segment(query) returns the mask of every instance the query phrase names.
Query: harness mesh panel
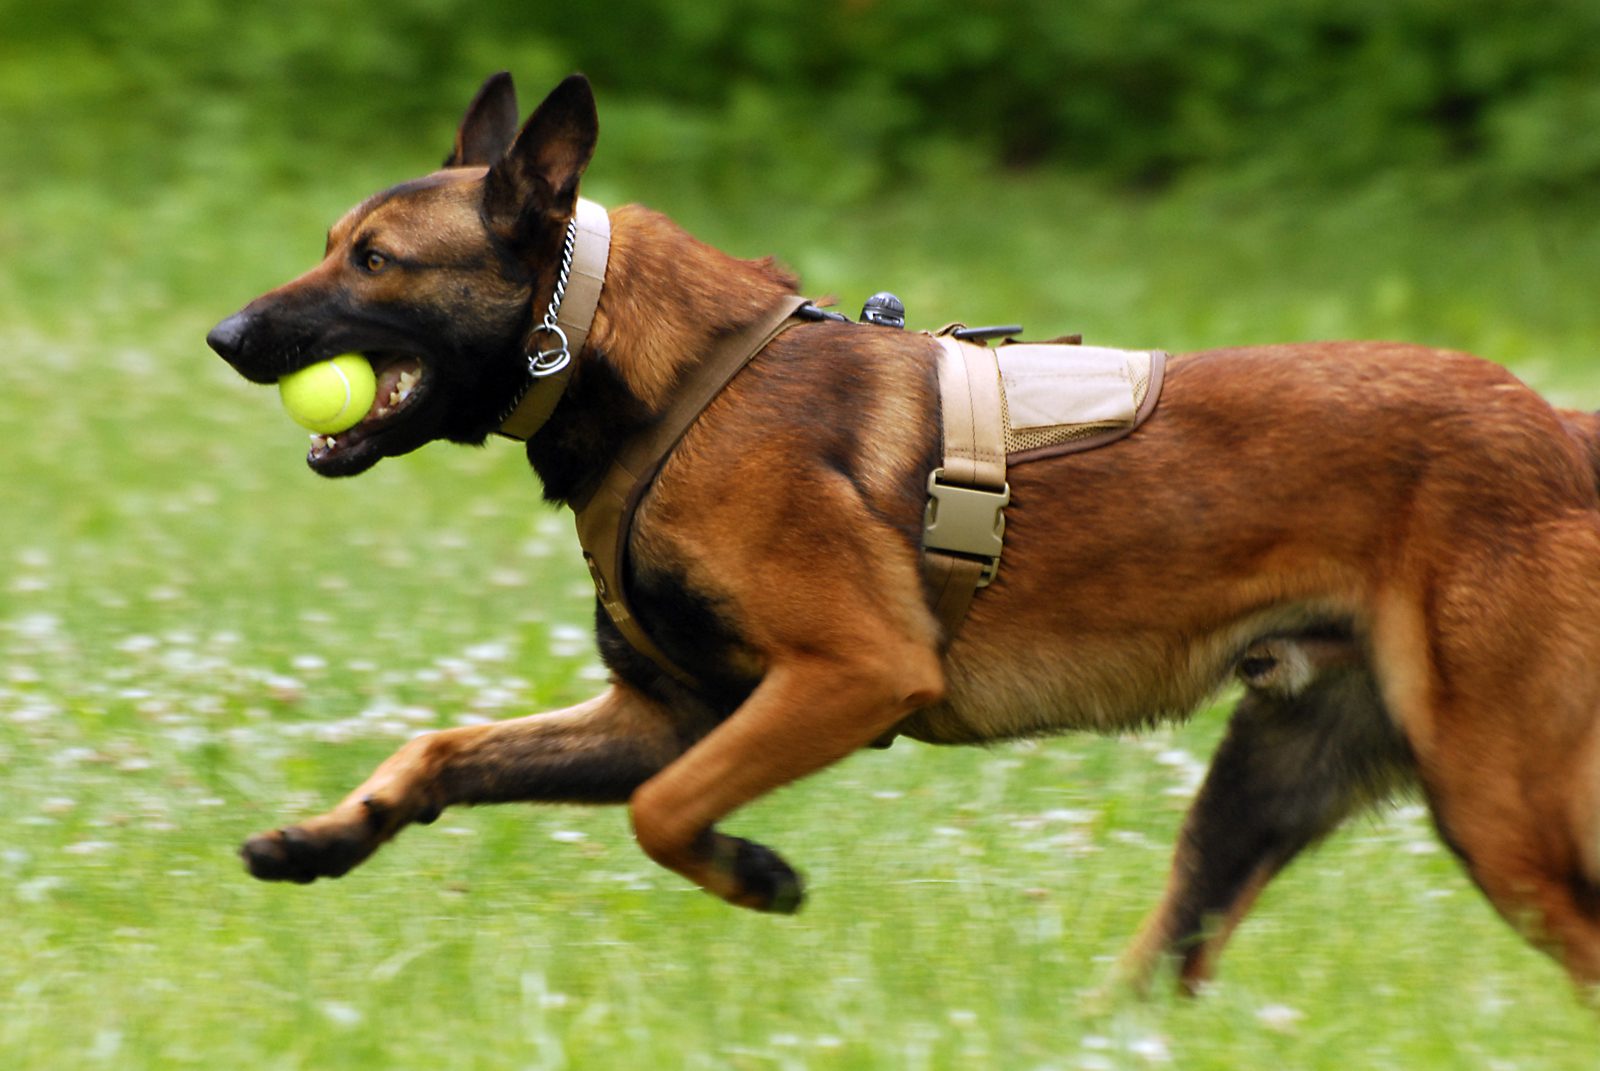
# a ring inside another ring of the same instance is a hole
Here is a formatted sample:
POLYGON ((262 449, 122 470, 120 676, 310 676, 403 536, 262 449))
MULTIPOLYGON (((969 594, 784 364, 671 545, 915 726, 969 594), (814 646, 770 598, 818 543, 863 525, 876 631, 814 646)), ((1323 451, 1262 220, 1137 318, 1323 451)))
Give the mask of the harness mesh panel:
MULTIPOLYGON (((1001 389, 1001 403, 1005 448, 1008 455, 1039 448, 1066 444, 1093 436, 1109 429, 1128 426, 1123 422, 1074 423, 1018 429, 1012 427, 1003 379, 1001 389)), ((1150 385, 1150 363, 1144 362, 1132 383, 1136 409, 1143 404, 1150 385)))

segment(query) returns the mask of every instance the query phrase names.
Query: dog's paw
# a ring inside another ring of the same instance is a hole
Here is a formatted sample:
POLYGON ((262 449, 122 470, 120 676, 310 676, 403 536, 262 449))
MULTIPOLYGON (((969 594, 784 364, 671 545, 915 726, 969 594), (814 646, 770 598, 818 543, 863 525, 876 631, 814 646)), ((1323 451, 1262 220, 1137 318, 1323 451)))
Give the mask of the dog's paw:
POLYGON ((248 839, 239 851, 249 873, 260 880, 309 883, 320 877, 339 877, 361 863, 408 824, 429 824, 439 817, 443 806, 421 799, 408 800, 369 792, 349 798, 329 813, 294 826, 263 833, 248 839))
POLYGON ((306 885, 320 877, 339 877, 366 859, 376 847, 376 841, 364 831, 335 832, 310 830, 300 825, 259 834, 248 839, 239 851, 249 873, 257 879, 268 881, 289 881, 306 885))
POLYGON ((728 898, 732 903, 758 911, 780 914, 793 914, 799 910, 804 900, 804 883, 799 874, 776 853, 765 846, 740 838, 719 835, 723 842, 718 847, 718 863, 736 882, 739 892, 728 898))

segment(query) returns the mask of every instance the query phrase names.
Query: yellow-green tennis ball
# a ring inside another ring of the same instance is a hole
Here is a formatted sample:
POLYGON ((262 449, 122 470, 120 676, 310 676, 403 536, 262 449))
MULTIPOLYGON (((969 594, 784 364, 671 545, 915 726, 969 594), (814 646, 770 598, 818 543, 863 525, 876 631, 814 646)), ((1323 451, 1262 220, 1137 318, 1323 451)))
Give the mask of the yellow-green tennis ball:
POLYGON ((322 434, 338 434, 358 424, 371 407, 376 395, 376 379, 370 363, 361 355, 351 353, 311 365, 281 378, 278 383, 282 402, 293 419, 307 429, 322 434))

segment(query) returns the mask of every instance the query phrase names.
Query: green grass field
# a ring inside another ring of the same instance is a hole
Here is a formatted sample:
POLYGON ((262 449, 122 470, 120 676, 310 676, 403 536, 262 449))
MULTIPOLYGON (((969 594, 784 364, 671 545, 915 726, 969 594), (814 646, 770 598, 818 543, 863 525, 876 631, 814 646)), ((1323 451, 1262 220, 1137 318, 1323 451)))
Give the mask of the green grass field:
MULTIPOLYGON (((370 190, 425 169, 442 154, 453 102, 426 145, 398 132, 390 156, 373 160, 311 138, 278 170, 196 151, 164 173, 11 178, 0 228, 3 478, 0 482, 0 690, 0 1067, 11 1069, 708 1069, 1595 1068, 1600 1030, 1556 970, 1497 920, 1410 805, 1355 824, 1272 886, 1230 950, 1217 989, 1196 1001, 1096 999, 1110 962, 1157 894, 1178 820, 1222 726, 1221 708, 1139 739, 1075 739, 948 752, 907 744, 859 757, 740 813, 728 827, 774 845, 809 876, 812 900, 793 920, 741 914, 656 870, 633 846, 622 811, 509 807, 457 813, 405 836, 347 879, 298 889, 248 881, 233 853, 244 835, 327 805, 412 732, 566 704, 596 690, 602 675, 587 638, 592 598, 566 517, 543 507, 517 448, 430 448, 349 483, 318 482, 301 464, 304 441, 267 391, 239 381, 201 342, 210 323, 315 260, 328 222, 370 190)), ((1101 343, 1168 348, 1339 336, 1398 336, 1492 355, 1562 402, 1600 404, 1600 227, 1591 211, 1437 203, 1421 189, 1259 203, 1213 191, 1136 202, 1055 178, 993 172, 952 159, 878 207, 849 192, 798 198, 791 175, 662 173, 640 149, 608 158, 603 147, 587 191, 602 201, 648 200, 735 253, 781 255, 821 294, 898 290, 915 325, 1021 319, 1040 335, 1080 329, 1101 343)), ((652 117, 623 112, 617 126, 637 130, 652 117)))

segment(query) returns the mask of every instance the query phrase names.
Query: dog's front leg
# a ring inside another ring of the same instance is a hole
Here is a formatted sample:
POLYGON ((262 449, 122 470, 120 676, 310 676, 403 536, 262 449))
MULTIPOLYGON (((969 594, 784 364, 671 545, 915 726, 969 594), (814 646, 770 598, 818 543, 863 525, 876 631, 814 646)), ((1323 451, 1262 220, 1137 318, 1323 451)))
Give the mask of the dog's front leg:
POLYGON ((564 710, 484 725, 428 733, 411 740, 377 768, 365 782, 325 815, 249 838, 241 853, 251 873, 260 879, 302 882, 341 875, 360 863, 407 824, 431 822, 450 805, 523 801, 619 803, 627 800, 634 790, 683 752, 686 742, 664 708, 624 685, 616 685, 597 698, 564 710))
POLYGON ((631 811, 638 842, 651 858, 733 904, 764 911, 793 912, 802 899, 801 881, 795 871, 769 848, 715 831, 714 824, 742 805, 774 789, 830 765, 873 741, 914 709, 940 698, 944 686, 935 653, 911 644, 880 643, 875 648, 844 655, 796 654, 776 659, 751 697, 728 719, 633 794, 631 811))

